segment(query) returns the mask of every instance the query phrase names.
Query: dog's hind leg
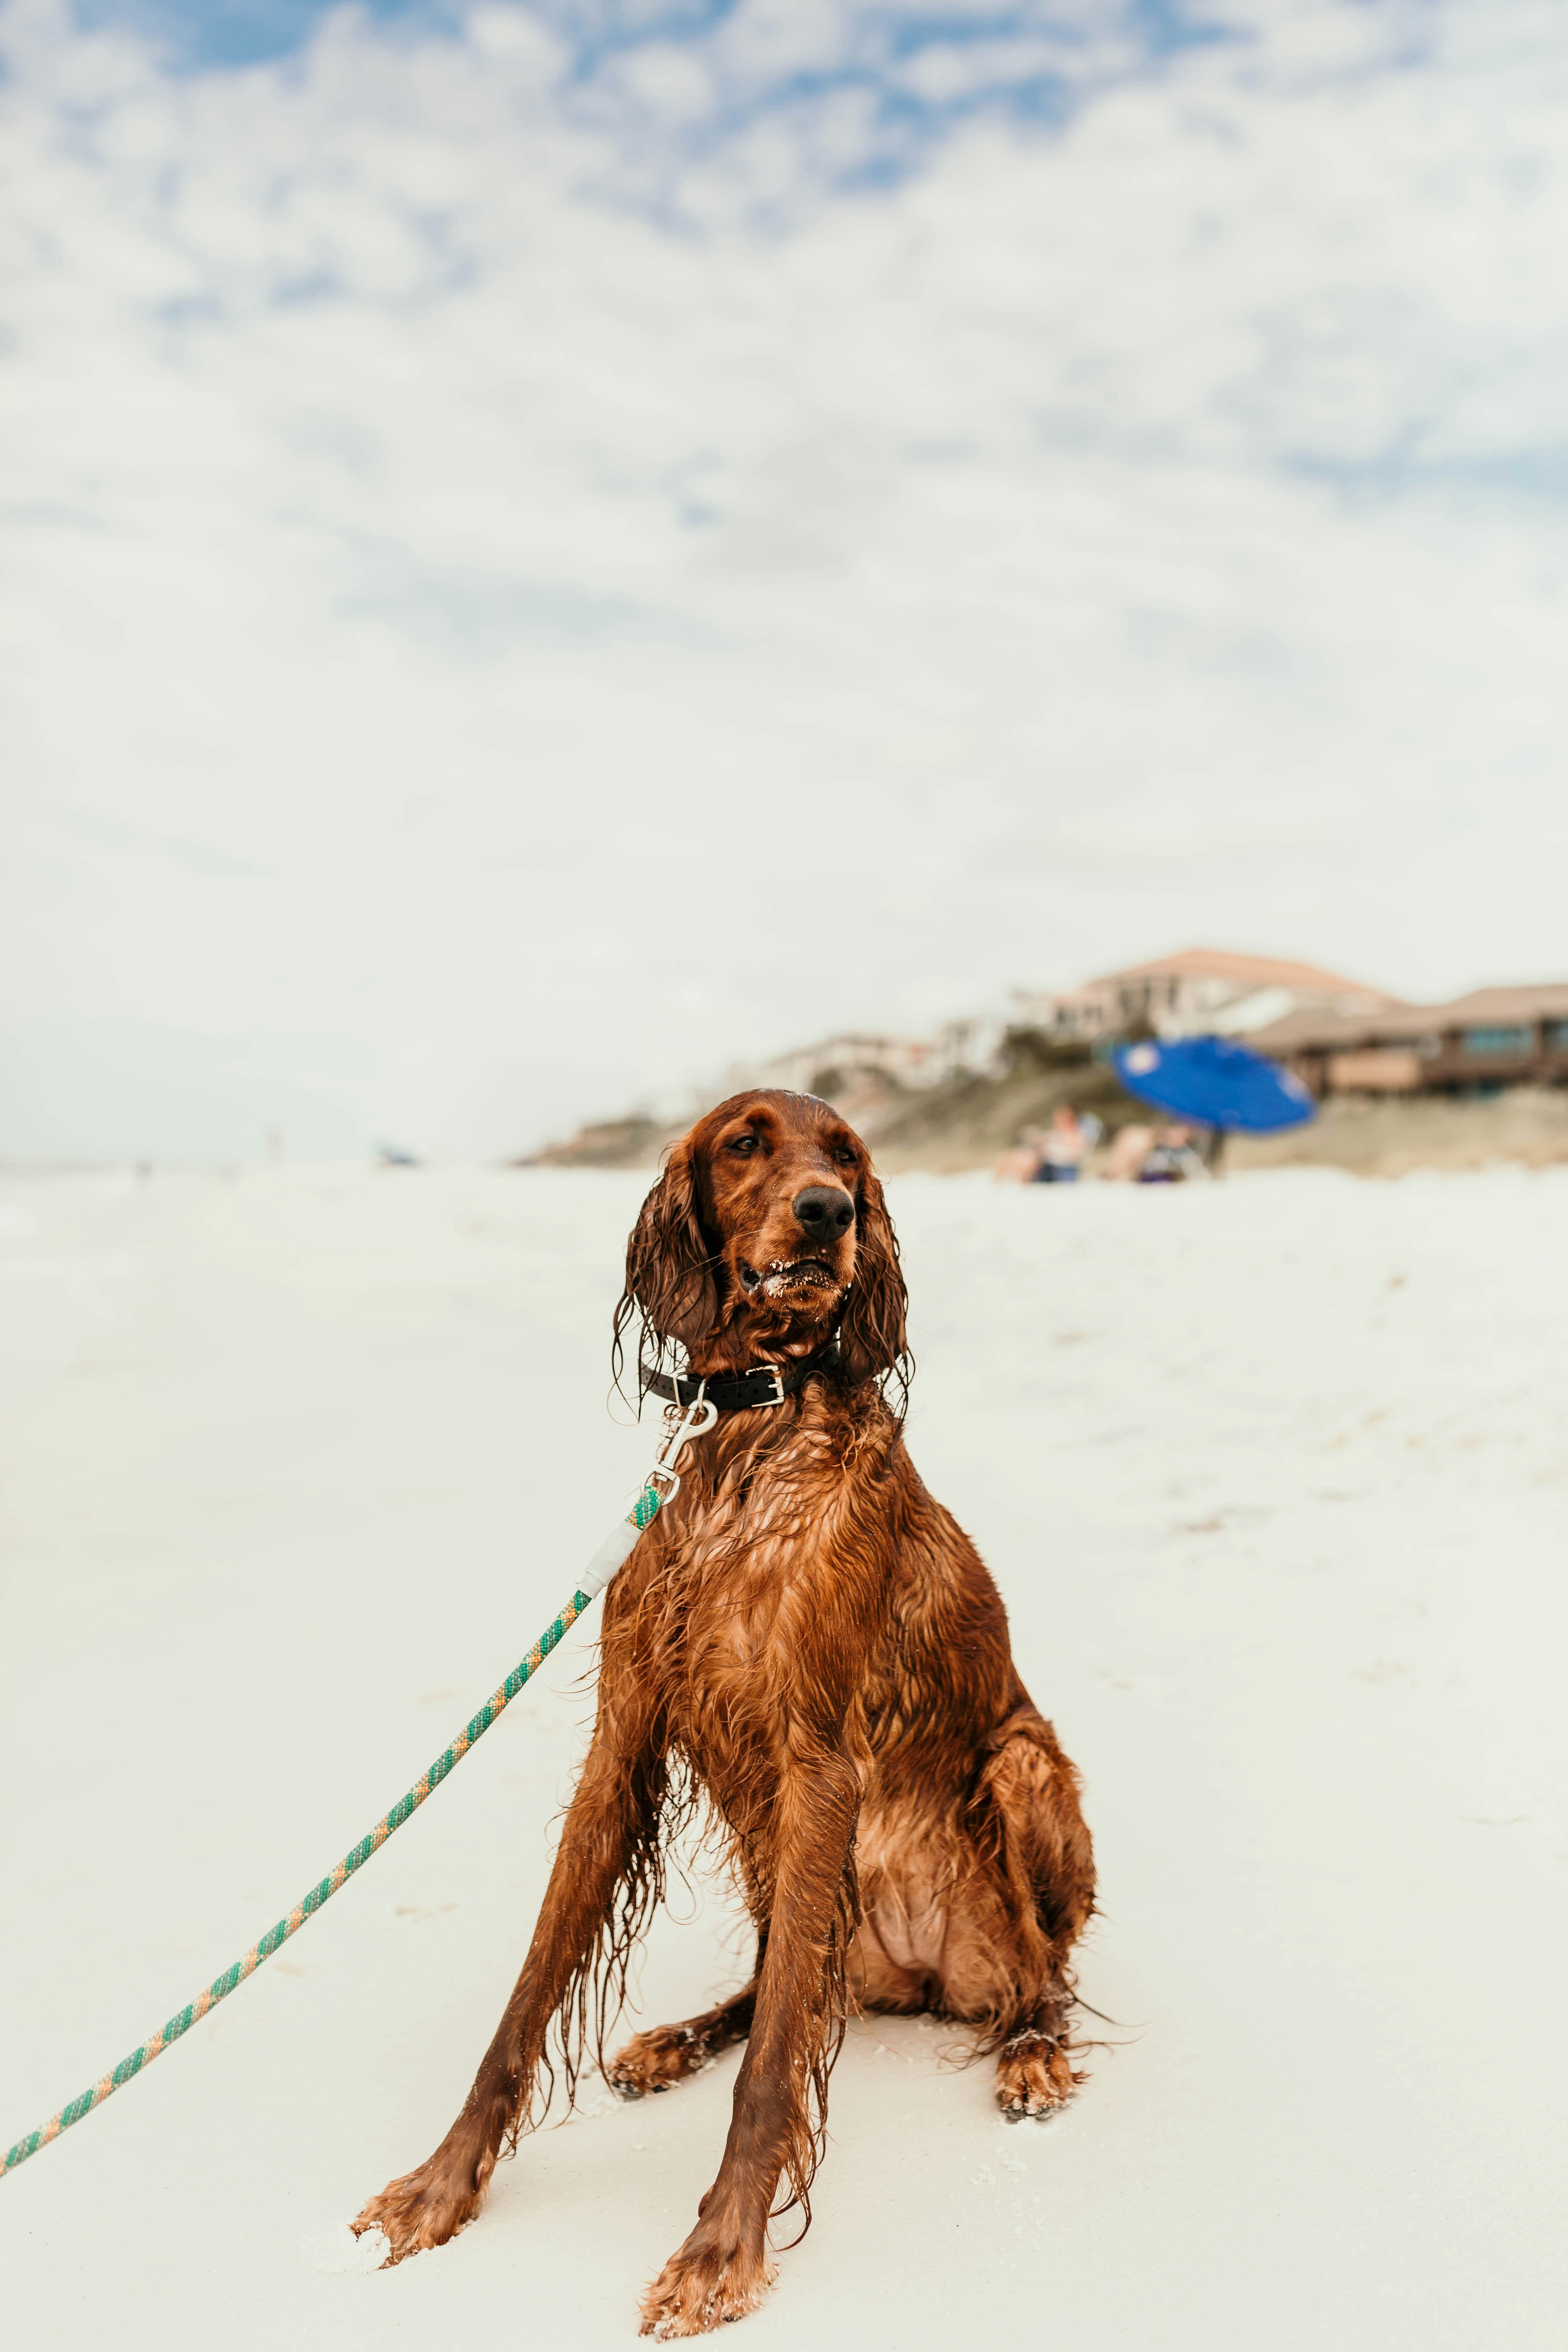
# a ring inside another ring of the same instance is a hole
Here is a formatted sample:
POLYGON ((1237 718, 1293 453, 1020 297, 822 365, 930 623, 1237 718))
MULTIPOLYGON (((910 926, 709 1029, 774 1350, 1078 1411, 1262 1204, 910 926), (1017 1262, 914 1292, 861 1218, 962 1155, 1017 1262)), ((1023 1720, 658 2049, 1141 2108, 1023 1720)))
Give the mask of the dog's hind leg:
POLYGON ((658 1889, 658 1833, 665 1781, 663 1766, 648 1741, 647 1719, 617 1721, 605 1705, 602 1687, 600 1720, 565 1821, 548 1888, 523 1969, 462 2110, 438 2148, 425 2163, 371 2199, 352 2225, 356 2235, 379 2226, 389 2241, 389 2263, 446 2242, 471 2219, 483 2200, 503 2140, 514 2137, 528 2117, 552 2021, 559 2011, 570 2052, 594 2002, 587 1977, 595 1951, 623 1954, 642 1909, 658 1889))
POLYGON ((758 1980, 754 1978, 724 2002, 680 2023, 657 2027, 635 2035, 620 2052, 607 2071, 607 2080, 617 2095, 629 2100, 662 2092, 707 2065, 719 2053, 747 2037, 752 2030, 758 1980))

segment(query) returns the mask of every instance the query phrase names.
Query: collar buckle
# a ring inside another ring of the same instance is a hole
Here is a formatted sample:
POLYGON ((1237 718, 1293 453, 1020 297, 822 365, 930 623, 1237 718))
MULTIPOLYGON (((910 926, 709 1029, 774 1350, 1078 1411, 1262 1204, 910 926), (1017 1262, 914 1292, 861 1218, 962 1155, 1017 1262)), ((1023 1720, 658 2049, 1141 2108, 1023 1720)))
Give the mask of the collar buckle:
POLYGON ((779 1405, 786 1401, 786 1391, 779 1367, 772 1363, 752 1366, 744 1377, 748 1380, 766 1378, 772 1381, 774 1393, 754 1400, 758 1407, 770 1407, 779 1405))

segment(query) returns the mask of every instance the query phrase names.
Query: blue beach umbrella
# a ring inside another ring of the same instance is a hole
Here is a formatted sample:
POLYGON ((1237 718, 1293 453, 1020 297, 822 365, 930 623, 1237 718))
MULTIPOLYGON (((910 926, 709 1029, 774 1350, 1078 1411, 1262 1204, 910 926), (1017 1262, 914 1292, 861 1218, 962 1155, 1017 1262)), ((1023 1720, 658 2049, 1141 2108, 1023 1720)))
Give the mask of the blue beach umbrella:
POLYGON ((1215 1129, 1268 1132, 1306 1122, 1315 1115, 1316 1104, 1301 1082, 1280 1066, 1233 1040, 1211 1035, 1165 1042, 1148 1041, 1116 1049, 1110 1060, 1126 1091, 1166 1112, 1215 1129))

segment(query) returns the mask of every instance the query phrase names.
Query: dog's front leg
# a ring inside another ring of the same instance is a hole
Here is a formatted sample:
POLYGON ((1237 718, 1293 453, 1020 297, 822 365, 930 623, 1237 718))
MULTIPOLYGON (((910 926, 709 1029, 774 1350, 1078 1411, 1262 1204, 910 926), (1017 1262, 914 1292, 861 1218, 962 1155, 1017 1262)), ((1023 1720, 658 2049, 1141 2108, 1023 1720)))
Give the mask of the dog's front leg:
POLYGON ((701 2201, 698 2224, 653 2284, 644 2302, 642 2333, 667 2339, 699 2335, 755 2308, 775 2276, 767 2250, 767 2224, 776 2188, 786 2170, 796 2194, 804 2197, 815 2166, 816 2147, 810 2100, 842 2017, 845 1928, 840 1914, 859 1800, 858 1776, 841 1753, 826 1752, 785 1767, 774 1809, 771 1845, 773 1898, 749 2042, 734 2090, 732 2119, 719 2175, 701 2201))
POLYGON ((371 2200, 352 2225, 356 2235, 379 2225, 389 2241, 388 2264, 447 2241, 478 2212, 502 2143, 527 2117, 551 2021, 564 2000, 613 1912, 616 1893, 638 1851, 648 1851, 657 1836, 665 1773, 649 1740, 647 1717, 619 1721, 602 1698, 599 1721, 579 1783, 568 1811, 550 1883, 522 1971, 459 2116, 431 2158, 371 2200))

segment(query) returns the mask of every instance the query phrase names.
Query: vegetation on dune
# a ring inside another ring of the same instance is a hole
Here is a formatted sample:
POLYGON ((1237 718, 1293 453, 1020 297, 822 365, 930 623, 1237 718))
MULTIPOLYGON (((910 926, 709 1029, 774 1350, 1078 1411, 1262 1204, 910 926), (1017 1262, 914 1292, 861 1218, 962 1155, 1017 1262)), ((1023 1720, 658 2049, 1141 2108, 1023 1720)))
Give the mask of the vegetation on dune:
POLYGON ((1001 1071, 994 1075, 960 1071, 933 1087, 908 1088, 881 1081, 875 1096, 862 1104, 834 1097, 873 1147, 879 1163, 890 1171, 920 1167, 946 1171, 987 1164, 1017 1141, 1024 1129, 1048 1125, 1053 1112, 1063 1104, 1097 1115, 1109 1133, 1148 1112, 1123 1091, 1110 1064, 1094 1059, 1088 1045, 1055 1041, 1038 1030, 1014 1028, 1004 1040, 1001 1071))
POLYGON ((1336 1166, 1362 1175, 1393 1178, 1421 1169, 1471 1170, 1503 1161, 1537 1168, 1568 1162, 1568 1088, 1517 1087, 1485 1097, 1345 1095, 1326 1101, 1312 1124, 1275 1136, 1236 1137, 1227 1147, 1227 1166, 1237 1171, 1302 1163, 1336 1166))
MULTIPOLYGON (((1006 1033, 998 1073, 959 1071, 933 1087, 912 1087, 877 1069, 826 1067, 814 1075, 811 1089, 838 1108, 873 1148, 880 1164, 892 1171, 918 1167, 947 1171, 985 1165, 1016 1142, 1024 1128, 1046 1124, 1061 1103, 1095 1112, 1110 1131, 1147 1112, 1124 1093, 1108 1064, 1095 1059, 1087 1045, 1057 1042, 1039 1030, 1019 1027, 1006 1033)), ((586 1126, 568 1140, 548 1147, 520 1164, 590 1167, 650 1167, 688 1122, 667 1124, 642 1114, 586 1126)))
POLYGON ((573 1137, 561 1143, 550 1145, 512 1163, 518 1166, 544 1166, 619 1168, 655 1164, 660 1151, 676 1131, 647 1115, 635 1114, 620 1118, 584 1126, 573 1137))
MULTIPOLYGON (((1084 1045, 1058 1042, 1039 1030, 1019 1027, 1007 1032, 995 1073, 959 1071, 932 1087, 911 1087, 878 1070, 826 1068, 816 1074, 812 1089, 835 1104, 868 1140, 884 1171, 952 1172, 991 1165, 1029 1129, 1045 1127, 1062 1103, 1099 1117, 1109 1137, 1131 1120, 1159 1118, 1123 1091, 1110 1066, 1084 1045)), ((1313 1123, 1276 1135, 1231 1138, 1225 1164, 1234 1171, 1290 1164, 1333 1164, 1364 1175, 1394 1176, 1418 1167, 1474 1168, 1502 1160, 1539 1166, 1568 1161, 1568 1090, 1517 1087, 1487 1098, 1345 1096, 1326 1101, 1313 1123)), ((517 1164, 552 1167, 652 1168, 689 1120, 670 1123, 641 1113, 594 1124, 517 1164)))

